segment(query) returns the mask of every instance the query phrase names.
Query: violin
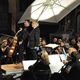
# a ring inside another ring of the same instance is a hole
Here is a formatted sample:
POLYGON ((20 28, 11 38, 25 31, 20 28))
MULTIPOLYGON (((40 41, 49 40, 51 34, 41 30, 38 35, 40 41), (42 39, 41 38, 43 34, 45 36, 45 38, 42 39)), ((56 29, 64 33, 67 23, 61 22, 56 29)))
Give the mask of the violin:
POLYGON ((22 31, 22 27, 15 35, 13 38, 12 42, 12 46, 10 48, 9 52, 8 57, 12 57, 13 54, 16 47, 18 40, 18 36, 17 38, 18 33, 22 31))

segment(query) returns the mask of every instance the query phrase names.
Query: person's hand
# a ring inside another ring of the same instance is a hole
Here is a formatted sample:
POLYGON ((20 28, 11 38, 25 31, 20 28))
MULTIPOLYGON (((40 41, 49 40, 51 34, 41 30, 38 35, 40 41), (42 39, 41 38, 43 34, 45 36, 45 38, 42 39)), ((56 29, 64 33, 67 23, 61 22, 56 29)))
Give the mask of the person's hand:
POLYGON ((64 63, 62 64, 65 64, 69 61, 66 60, 61 61, 64 63))

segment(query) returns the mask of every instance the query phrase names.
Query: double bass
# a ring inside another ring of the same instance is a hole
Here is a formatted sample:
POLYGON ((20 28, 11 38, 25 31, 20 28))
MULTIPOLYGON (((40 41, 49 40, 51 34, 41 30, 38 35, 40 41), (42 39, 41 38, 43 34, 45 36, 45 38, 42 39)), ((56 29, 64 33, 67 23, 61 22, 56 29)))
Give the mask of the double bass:
POLYGON ((18 40, 18 36, 17 38, 18 33, 22 31, 22 28, 20 28, 20 29, 15 35, 12 40, 12 46, 10 48, 9 52, 8 57, 12 57, 13 54, 16 47, 18 40))

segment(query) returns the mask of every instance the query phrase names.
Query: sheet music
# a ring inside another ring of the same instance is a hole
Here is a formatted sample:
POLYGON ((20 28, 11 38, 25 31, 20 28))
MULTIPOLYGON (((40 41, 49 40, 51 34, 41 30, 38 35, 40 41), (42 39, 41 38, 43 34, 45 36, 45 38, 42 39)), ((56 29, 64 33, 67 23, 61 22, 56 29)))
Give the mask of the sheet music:
POLYGON ((45 47, 49 47, 53 49, 59 46, 58 44, 48 44, 46 45, 45 46, 45 47))
MULTIPOLYGON (((49 55, 49 56, 50 66, 49 64, 51 71, 51 73, 58 72, 62 67, 64 65, 61 61, 58 54, 53 54, 55 55, 49 55)), ((23 66, 24 70, 28 70, 28 68, 29 66, 34 64, 36 61, 37 60, 26 60, 22 62, 23 64, 23 66)), ((66 55, 62 54, 60 56, 62 60, 65 60, 65 56, 66 55)))

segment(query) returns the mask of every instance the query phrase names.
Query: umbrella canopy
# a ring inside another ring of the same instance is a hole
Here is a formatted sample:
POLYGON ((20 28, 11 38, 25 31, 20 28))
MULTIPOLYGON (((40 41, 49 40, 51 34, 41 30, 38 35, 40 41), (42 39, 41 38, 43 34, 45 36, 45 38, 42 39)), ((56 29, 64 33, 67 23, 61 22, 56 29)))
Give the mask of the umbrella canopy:
POLYGON ((75 8, 80 4, 80 0, 35 0, 25 11, 21 18, 20 19, 18 23, 22 23, 26 20, 24 19, 31 19, 29 20, 34 19, 39 21, 52 22, 57 23, 58 22, 63 18, 75 8))

